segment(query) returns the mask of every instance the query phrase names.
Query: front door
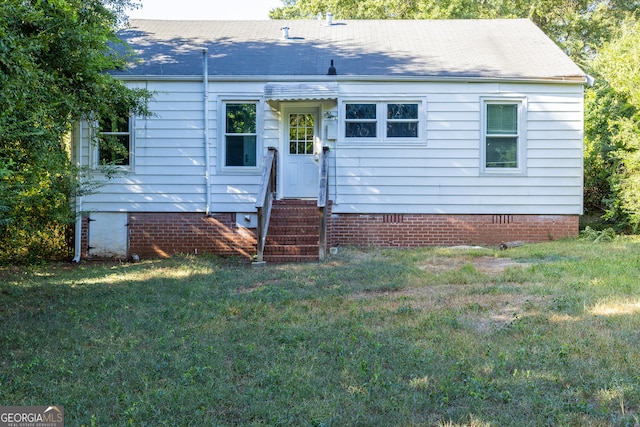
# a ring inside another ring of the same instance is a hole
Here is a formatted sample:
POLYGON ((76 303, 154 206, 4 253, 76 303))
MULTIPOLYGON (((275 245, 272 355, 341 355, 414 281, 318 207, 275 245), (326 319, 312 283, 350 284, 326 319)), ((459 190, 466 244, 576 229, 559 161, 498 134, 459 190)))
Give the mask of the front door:
POLYGON ((286 111, 285 118, 284 141, 283 196, 287 198, 316 198, 318 194, 319 176, 318 156, 320 145, 320 141, 318 137, 317 109, 291 109, 286 111))

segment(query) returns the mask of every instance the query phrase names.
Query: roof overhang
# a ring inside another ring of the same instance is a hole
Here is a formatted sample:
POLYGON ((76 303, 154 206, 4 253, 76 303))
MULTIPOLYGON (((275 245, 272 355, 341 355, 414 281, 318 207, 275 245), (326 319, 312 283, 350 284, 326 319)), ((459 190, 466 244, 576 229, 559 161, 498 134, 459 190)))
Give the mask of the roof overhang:
MULTIPOLYGON (((335 85, 339 83, 362 82, 372 82, 376 83, 389 82, 407 82, 430 83, 455 82, 476 83, 520 83, 543 84, 583 84, 587 83, 586 75, 552 77, 544 78, 522 77, 472 77, 450 76, 363 76, 332 76, 330 84, 322 82, 323 76, 317 76, 318 83, 309 83, 309 76, 279 76, 265 75, 237 76, 225 75, 221 76, 215 75, 209 75, 209 81, 222 82, 273 82, 281 79, 282 83, 268 83, 266 84, 314 86, 335 85)), ((137 82, 146 81, 203 81, 202 75, 158 75, 112 74, 113 77, 123 81, 133 81, 137 82)), ((312 98, 315 99, 337 99, 337 95, 329 98, 312 98)))

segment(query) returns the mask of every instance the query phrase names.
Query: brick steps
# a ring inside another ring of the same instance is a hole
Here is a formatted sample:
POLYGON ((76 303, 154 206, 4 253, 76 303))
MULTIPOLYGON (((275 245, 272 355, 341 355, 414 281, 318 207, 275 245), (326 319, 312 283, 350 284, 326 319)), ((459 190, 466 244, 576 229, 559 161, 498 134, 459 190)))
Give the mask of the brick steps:
POLYGON ((319 243, 319 229, 317 209, 317 204, 315 200, 278 200, 273 203, 270 222, 263 257, 265 261, 273 263, 304 262, 313 262, 318 261, 319 243))

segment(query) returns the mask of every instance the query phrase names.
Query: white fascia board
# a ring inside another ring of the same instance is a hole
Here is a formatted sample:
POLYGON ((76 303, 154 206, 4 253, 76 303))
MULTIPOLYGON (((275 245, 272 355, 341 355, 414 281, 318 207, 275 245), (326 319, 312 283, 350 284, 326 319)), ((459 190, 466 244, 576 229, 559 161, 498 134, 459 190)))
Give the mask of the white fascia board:
MULTIPOLYGON (((257 75, 245 76, 223 76, 209 75, 209 81, 228 82, 306 82, 311 81, 328 82, 452 82, 489 83, 534 83, 557 84, 573 84, 582 85, 587 83, 587 76, 572 76, 552 78, 506 78, 464 77, 430 76, 351 76, 347 75, 339 76, 310 75, 292 76, 257 75)), ((117 79, 125 81, 202 81, 202 75, 113 75, 117 79)))

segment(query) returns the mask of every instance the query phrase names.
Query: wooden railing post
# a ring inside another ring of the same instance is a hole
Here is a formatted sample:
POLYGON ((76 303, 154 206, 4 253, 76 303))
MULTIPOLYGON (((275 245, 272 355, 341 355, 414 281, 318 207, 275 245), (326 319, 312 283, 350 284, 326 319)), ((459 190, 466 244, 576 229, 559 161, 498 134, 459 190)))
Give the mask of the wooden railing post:
POLYGON ((328 211, 327 207, 328 201, 328 185, 329 163, 328 157, 329 147, 324 146, 322 152, 320 168, 319 191, 317 204, 318 208, 319 224, 319 261, 323 261, 326 257, 327 233, 327 215, 328 211))
POLYGON ((256 233, 256 249, 257 257, 256 261, 263 264, 263 257, 273 201, 275 197, 277 177, 277 149, 269 146, 267 155, 264 162, 263 171, 261 182, 256 200, 256 204, 258 221, 256 233))

